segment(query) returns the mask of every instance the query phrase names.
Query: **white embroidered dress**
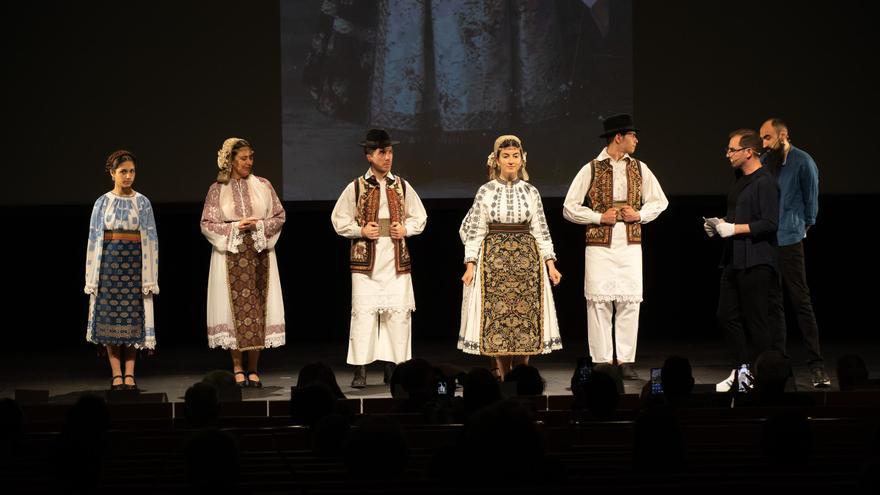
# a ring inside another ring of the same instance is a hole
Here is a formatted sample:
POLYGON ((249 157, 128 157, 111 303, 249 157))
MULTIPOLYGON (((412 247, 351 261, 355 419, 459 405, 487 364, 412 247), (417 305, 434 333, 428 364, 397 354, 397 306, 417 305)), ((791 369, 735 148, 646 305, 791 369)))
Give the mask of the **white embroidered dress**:
POLYGON ((230 179, 227 184, 214 183, 208 190, 201 221, 201 231, 212 245, 208 286, 207 310, 208 343, 210 348, 238 349, 227 277, 227 253, 237 253, 246 235, 252 236, 253 245, 257 252, 268 251, 269 265, 269 274, 264 344, 266 348, 285 345, 285 326, 283 301, 277 262, 274 248, 278 240, 286 217, 282 204, 269 181, 252 174, 243 179, 230 179), (239 221, 249 217, 259 218, 254 231, 238 231, 239 221))
MULTIPOLYGON (((530 231, 536 242, 542 261, 556 258, 539 191, 531 184, 522 180, 511 182, 494 180, 480 186, 473 204, 462 222, 459 233, 465 249, 464 262, 476 262, 473 282, 468 286, 464 286, 461 313, 460 333, 457 347, 465 353, 480 354, 481 317, 483 313, 480 276, 483 256, 482 245, 491 223, 515 224, 527 223, 530 231)), ((543 286, 543 354, 562 348, 554 301, 546 265, 542 262, 543 286)))
POLYGON ((86 335, 87 341, 97 343, 92 338, 95 323, 93 319, 96 298, 99 284, 104 231, 140 231, 142 262, 141 269, 141 280, 143 296, 144 324, 144 342, 134 343, 135 348, 155 349, 156 343, 153 310, 153 294, 159 294, 158 277, 158 241, 155 221, 150 201, 143 195, 136 192, 131 196, 122 196, 109 192, 98 198, 92 210, 87 248, 87 255, 84 292, 89 295, 89 316, 86 335))
MULTIPOLYGON (((604 301, 641 302, 643 297, 642 256, 641 243, 628 244, 624 222, 617 222, 612 229, 611 246, 585 246, 585 269, 584 294, 587 301, 604 301)), ((582 204, 591 185, 592 167, 589 162, 578 173, 572 183, 563 204, 563 217, 574 223, 588 225, 601 223, 601 214, 582 204)), ((642 187, 642 205, 639 212, 641 217, 640 223, 645 224, 657 218, 668 207, 668 201, 658 181, 646 164, 641 161, 642 187)), ((619 160, 612 159, 605 148, 596 159, 601 161, 609 158, 613 169, 613 201, 627 201, 627 167, 630 158, 627 153, 619 160)))

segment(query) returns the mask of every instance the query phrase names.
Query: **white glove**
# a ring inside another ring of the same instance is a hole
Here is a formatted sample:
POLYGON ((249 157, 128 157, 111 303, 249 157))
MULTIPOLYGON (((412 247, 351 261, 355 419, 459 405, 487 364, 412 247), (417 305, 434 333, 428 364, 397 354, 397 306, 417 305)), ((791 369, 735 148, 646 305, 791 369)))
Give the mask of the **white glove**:
POLYGON ((707 236, 711 238, 712 237, 716 234, 716 230, 715 229, 709 222, 710 221, 705 221, 703 227, 705 232, 707 236))
POLYGON ((722 238, 726 238, 734 235, 734 224, 725 222, 723 222, 716 225, 715 229, 722 238))

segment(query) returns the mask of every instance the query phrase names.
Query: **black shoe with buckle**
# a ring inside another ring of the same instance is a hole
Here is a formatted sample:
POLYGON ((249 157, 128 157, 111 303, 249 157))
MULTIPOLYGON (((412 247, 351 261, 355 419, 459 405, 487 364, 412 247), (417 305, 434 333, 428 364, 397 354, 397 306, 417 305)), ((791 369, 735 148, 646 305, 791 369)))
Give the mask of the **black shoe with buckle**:
POLYGON ((358 365, 360 366, 355 366, 353 379, 351 383, 352 388, 366 388, 366 365, 358 365))
POLYGON ((234 371, 234 376, 240 375, 244 376, 244 380, 235 382, 238 387, 240 388, 244 388, 248 387, 248 385, 247 374, 243 371, 234 371))
POLYGON ((123 389, 126 390, 138 390, 138 387, 136 382, 135 381, 134 376, 129 374, 130 375, 124 375, 124 380, 130 378, 131 378, 132 382, 134 382, 130 385, 126 384, 123 385, 123 389))
POLYGON ((247 371, 247 379, 248 387, 257 388, 262 388, 263 385, 260 378, 259 374, 255 371, 247 371), (256 380, 252 378, 250 377, 256 377, 256 380))
POLYGON ((384 373, 383 382, 386 384, 390 383, 391 378, 396 368, 396 364, 391 362, 386 362, 384 366, 384 373))
POLYGON ((111 384, 110 389, 112 391, 120 390, 124 390, 125 388, 124 381, 124 377, 121 375, 114 375, 111 380, 111 384), (118 384, 114 384, 114 383, 116 379, 120 379, 122 381, 118 384))
POLYGON ((622 378, 626 380, 638 380, 639 376, 634 367, 632 363, 623 363, 619 366, 622 378))
POLYGON ((811 370, 811 378, 812 384, 814 388, 826 388, 830 387, 831 383, 830 379, 823 368, 818 367, 811 370))

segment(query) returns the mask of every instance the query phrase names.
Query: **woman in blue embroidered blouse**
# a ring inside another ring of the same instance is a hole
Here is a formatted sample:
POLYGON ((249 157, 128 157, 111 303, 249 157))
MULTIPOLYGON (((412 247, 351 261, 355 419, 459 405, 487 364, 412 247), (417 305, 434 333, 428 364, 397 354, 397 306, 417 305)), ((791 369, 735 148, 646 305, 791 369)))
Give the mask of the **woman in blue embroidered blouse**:
POLYGON ((137 389, 134 374, 137 349, 154 349, 156 344, 153 316, 153 295, 159 293, 158 278, 158 243, 154 217, 150 201, 132 188, 135 177, 135 154, 125 150, 117 150, 108 157, 105 167, 114 183, 114 188, 97 199, 92 212, 88 240, 84 293, 89 294, 89 311, 86 335, 87 341, 106 347, 112 373, 111 390, 137 389))

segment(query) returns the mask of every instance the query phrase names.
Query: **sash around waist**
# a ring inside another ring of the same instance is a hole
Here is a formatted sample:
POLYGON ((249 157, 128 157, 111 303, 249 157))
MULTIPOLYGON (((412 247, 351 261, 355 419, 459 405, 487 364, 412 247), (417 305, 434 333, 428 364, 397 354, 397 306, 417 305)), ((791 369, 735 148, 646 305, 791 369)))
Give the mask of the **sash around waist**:
POLYGON ((103 238, 105 240, 118 240, 135 241, 140 242, 141 239, 139 231, 135 231, 105 230, 103 238))
POLYGON ((488 223, 488 233, 529 233, 530 229, 528 223, 488 223))

